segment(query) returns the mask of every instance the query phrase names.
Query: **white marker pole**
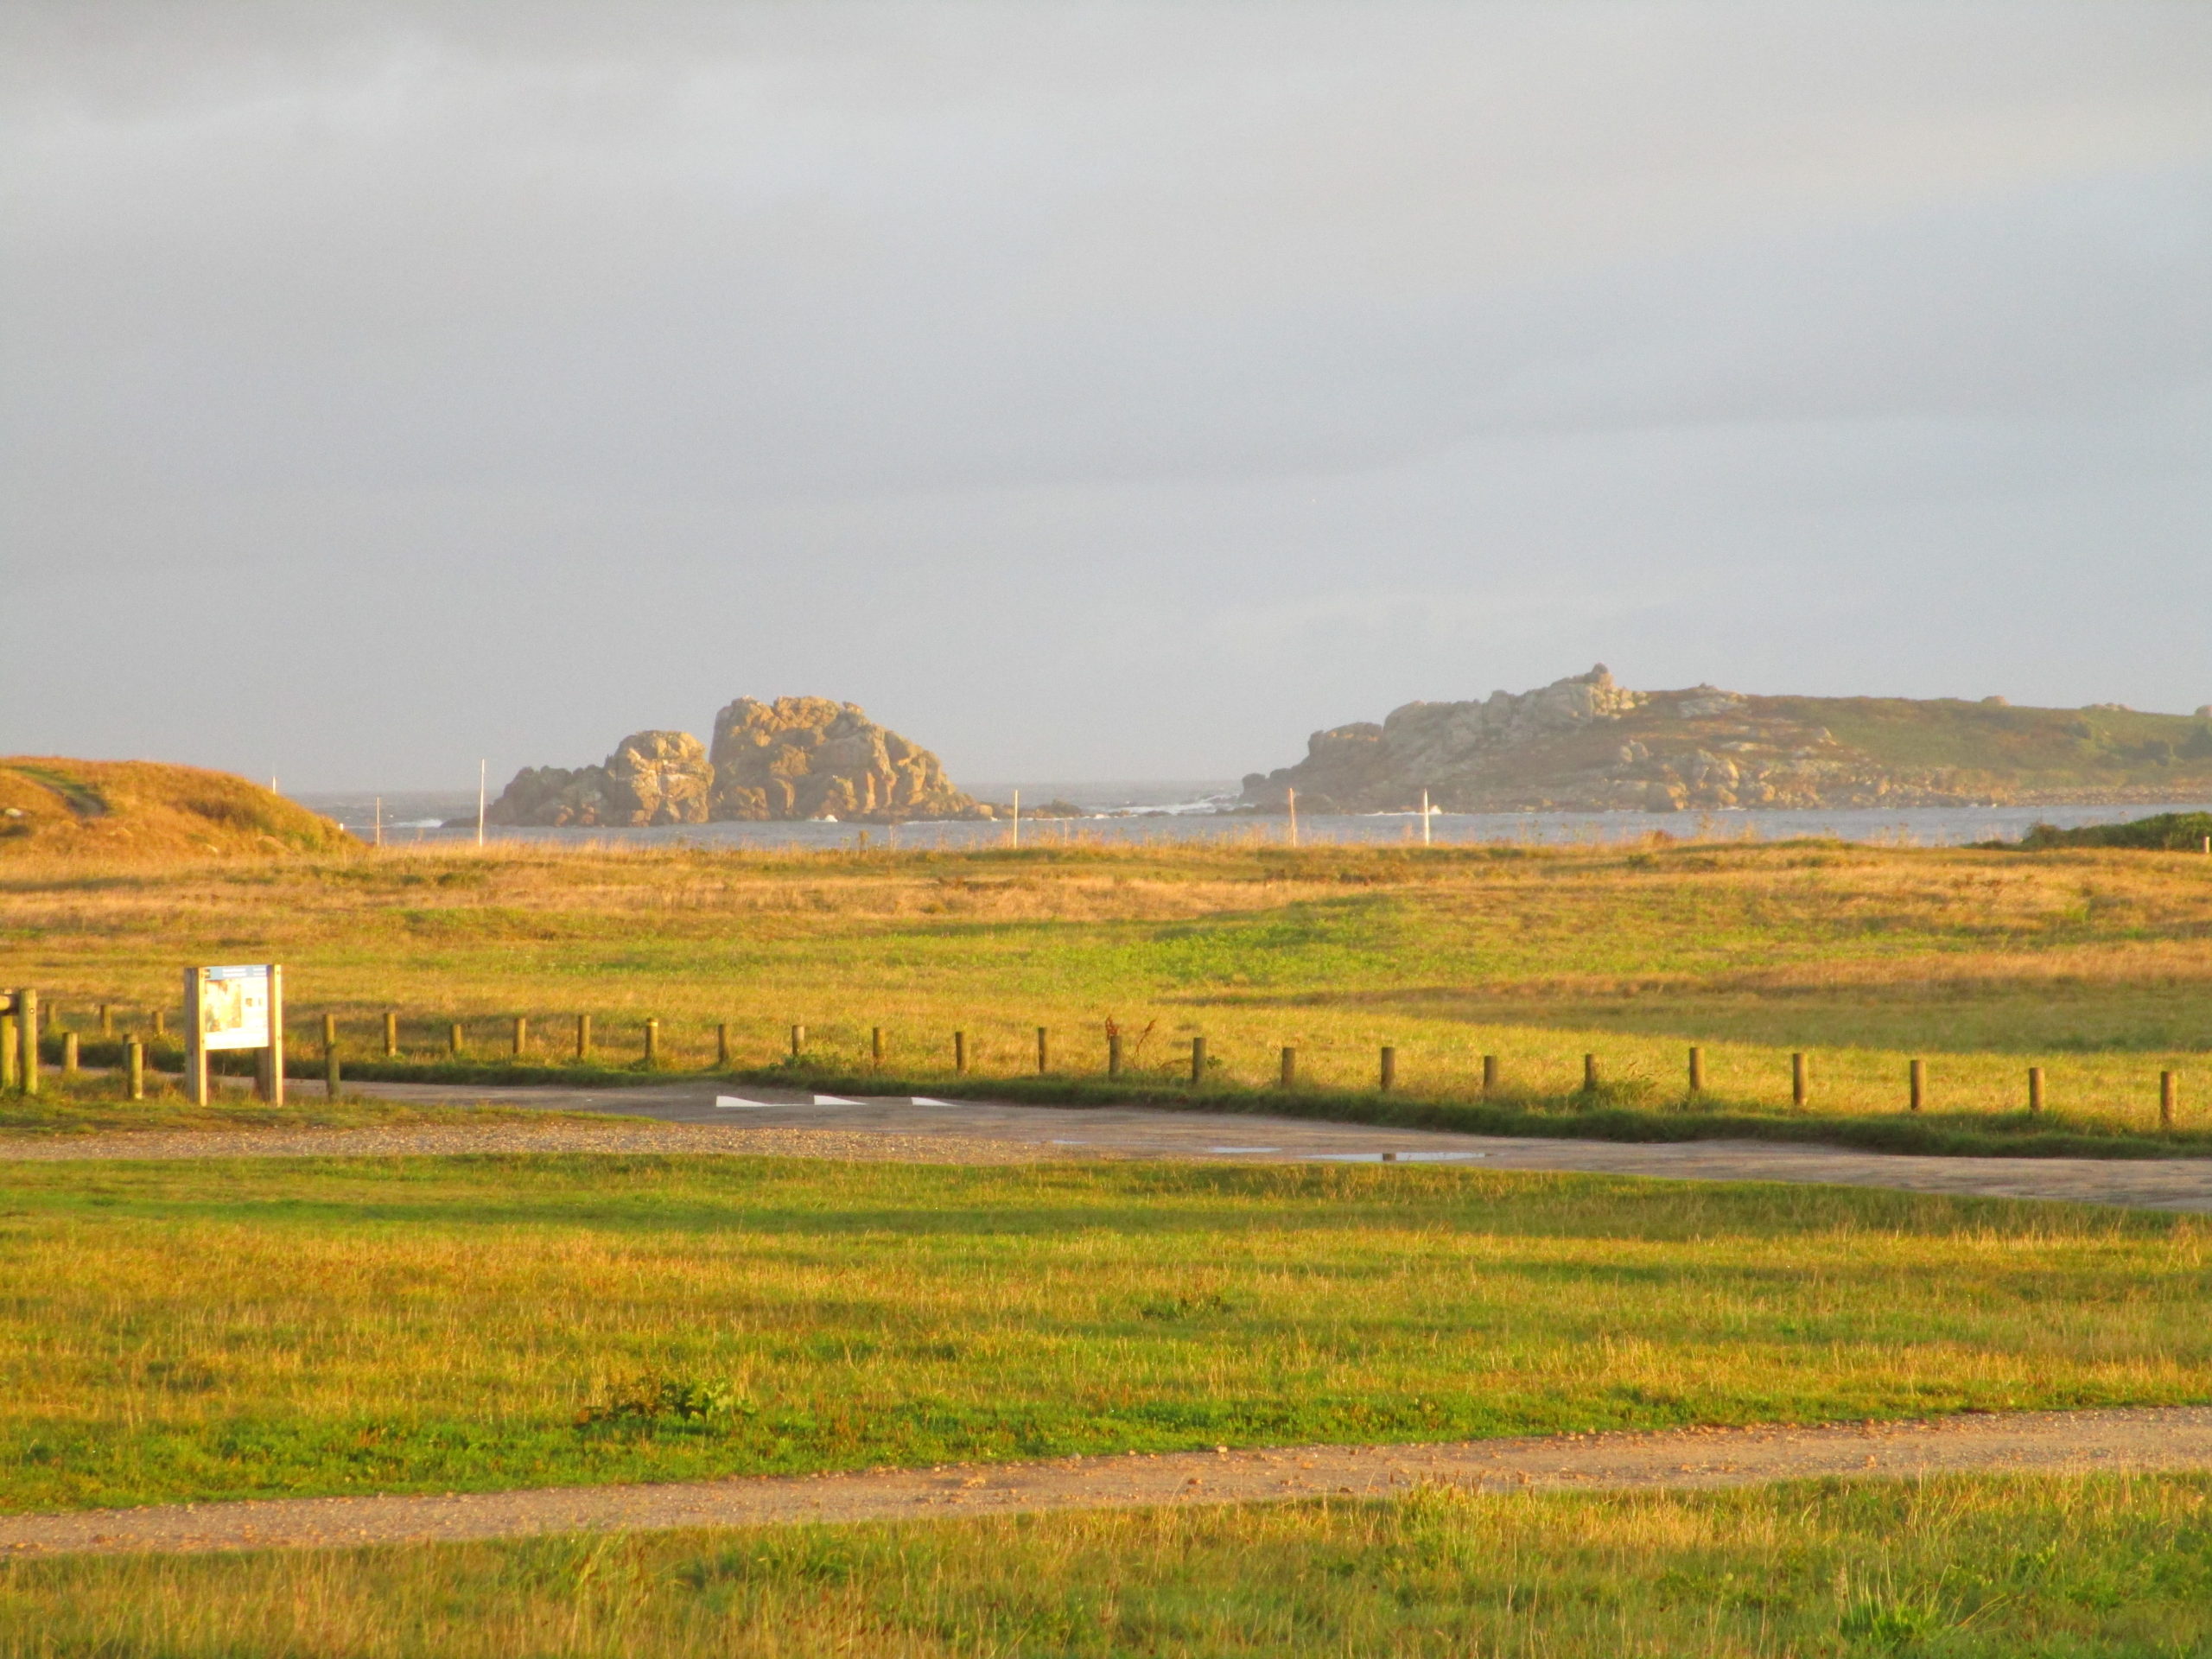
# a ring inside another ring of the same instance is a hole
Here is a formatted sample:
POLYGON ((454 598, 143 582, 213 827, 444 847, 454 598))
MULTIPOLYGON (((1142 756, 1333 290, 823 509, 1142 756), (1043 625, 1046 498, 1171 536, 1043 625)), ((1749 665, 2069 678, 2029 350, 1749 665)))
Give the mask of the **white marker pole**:
POLYGON ((1421 814, 1422 843, 1425 847, 1431 844, 1430 803, 1428 791, 1425 789, 1421 792, 1421 814))
POLYGON ((1020 791, 1016 788, 1012 794, 1011 846, 1018 849, 1020 840, 1020 791))
POLYGON ((375 798, 373 827, 373 844, 380 848, 383 844, 383 823, 381 808, 381 797, 375 798))
POLYGON ((480 849, 485 845, 485 833, 487 762, 480 759, 480 784, 476 831, 476 845, 480 849))
POLYGON ((1298 828, 1294 788, 1286 787, 1286 802, 1288 817, 1287 830, 1287 841, 1289 847, 1295 849, 1298 845, 1298 828))

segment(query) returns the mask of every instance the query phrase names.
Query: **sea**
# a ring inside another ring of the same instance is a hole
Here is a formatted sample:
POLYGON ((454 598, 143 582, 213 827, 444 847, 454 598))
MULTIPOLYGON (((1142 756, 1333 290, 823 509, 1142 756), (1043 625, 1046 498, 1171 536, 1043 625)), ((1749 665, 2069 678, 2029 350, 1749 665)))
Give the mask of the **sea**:
MULTIPOLYGON (((2065 828, 2128 820, 2156 813, 2212 810, 2212 803, 2054 804, 1662 812, 1610 811, 1432 812, 1427 835, 1433 844, 1513 843, 1563 845, 1632 842, 1657 833, 1681 839, 1770 840, 1824 838, 1865 843, 1936 847, 2018 840, 2037 823, 2065 828)), ((1283 843, 1291 832, 1286 817, 1234 810, 1237 784, 1219 780, 982 782, 968 787, 979 798, 1006 804, 1018 789, 1027 811, 1058 801, 1082 808, 1078 818, 1023 817, 1020 831, 1022 844, 1136 844, 1213 840, 1283 843)), ((721 846, 789 849, 869 847, 954 850, 1007 844, 1013 827, 996 822, 918 823, 893 826, 836 822, 728 823, 650 828, 490 828, 487 840, 572 844, 721 846)), ((477 801, 473 792, 307 793, 294 798, 368 841, 380 811, 386 844, 474 842, 477 801)), ((1299 815, 1300 844, 1419 844, 1423 838, 1420 812, 1299 815)))

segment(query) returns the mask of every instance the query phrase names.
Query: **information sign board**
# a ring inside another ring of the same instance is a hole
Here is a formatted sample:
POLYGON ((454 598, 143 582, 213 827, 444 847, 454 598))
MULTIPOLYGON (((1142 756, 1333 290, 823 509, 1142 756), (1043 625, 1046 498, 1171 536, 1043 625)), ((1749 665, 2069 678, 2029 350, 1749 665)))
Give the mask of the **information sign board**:
POLYGON ((186 1084, 192 1102, 203 1105, 209 1102, 209 1055, 216 1051, 258 1050, 258 1082, 261 1098, 281 1106, 284 1097, 284 1037, 282 967, 274 963, 188 968, 183 971, 186 1007, 186 1084))
POLYGON ((199 1004, 200 1046, 208 1051, 266 1048, 270 1043, 270 968, 265 963, 201 968, 199 1004))

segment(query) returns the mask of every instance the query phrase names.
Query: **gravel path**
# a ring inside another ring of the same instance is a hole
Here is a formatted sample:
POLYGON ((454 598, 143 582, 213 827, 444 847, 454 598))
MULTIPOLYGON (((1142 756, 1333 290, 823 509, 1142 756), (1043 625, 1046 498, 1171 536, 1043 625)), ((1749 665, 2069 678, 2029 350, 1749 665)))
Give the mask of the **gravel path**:
POLYGON ((1046 1463, 954 1466, 825 1476, 434 1496, 276 1500, 0 1517, 0 1549, 14 1554, 173 1552, 461 1541, 559 1533, 870 1521, 1166 1504, 1218 1504, 1337 1496, 1384 1497, 1429 1484, 1480 1491, 1702 1489, 1818 1477, 1907 1478, 1938 1473, 2063 1473, 2212 1470, 2212 1408, 1974 1415, 1906 1423, 1608 1434, 1391 1446, 1314 1446, 1273 1450, 1076 1458, 1046 1463))
POLYGON ((2212 1213, 2212 1159, 1962 1158, 1881 1154, 1813 1145, 1746 1141, 1636 1143, 1461 1135, 1261 1116, 1127 1107, 1076 1108, 904 1097, 841 1098, 753 1087, 690 1081, 613 1090, 364 1084, 359 1093, 419 1103, 474 1104, 598 1114, 603 1121, 305 1132, 154 1132, 0 1139, 0 1159, 155 1158, 251 1155, 364 1155, 508 1152, 695 1152, 958 1163, 1013 1163, 1053 1158, 1174 1159, 1211 1162, 1453 1162, 1497 1168, 1583 1172, 1672 1179, 1806 1182, 2212 1213))

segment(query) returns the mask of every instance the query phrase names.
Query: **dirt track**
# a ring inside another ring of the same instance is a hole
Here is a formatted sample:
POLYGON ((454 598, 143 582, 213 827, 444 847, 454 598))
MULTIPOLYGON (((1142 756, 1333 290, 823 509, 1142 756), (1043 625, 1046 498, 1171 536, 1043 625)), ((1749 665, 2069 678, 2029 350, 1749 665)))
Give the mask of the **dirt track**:
POLYGON ((1162 1504, 1212 1504, 1345 1495, 1377 1497, 1432 1484, 1482 1491, 1697 1489, 1817 1477, 1910 1478, 1941 1472, 2061 1473, 2212 1470, 2212 1408, 1971 1416, 1919 1422, 1804 1428, 1777 1427, 1493 1440, 1446 1445, 1290 1449, 1107 1457, 826 1476, 436 1496, 299 1499, 0 1517, 0 1549, 16 1554, 178 1552, 469 1541, 568 1532, 856 1522, 1162 1504))

